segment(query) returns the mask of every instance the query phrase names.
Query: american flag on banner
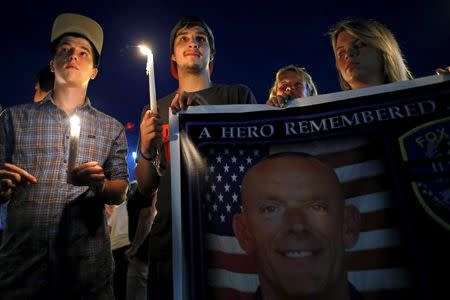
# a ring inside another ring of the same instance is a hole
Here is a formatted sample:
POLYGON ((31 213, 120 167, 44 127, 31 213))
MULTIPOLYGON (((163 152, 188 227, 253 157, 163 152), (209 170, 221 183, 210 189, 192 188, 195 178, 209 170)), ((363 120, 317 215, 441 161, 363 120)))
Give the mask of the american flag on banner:
POLYGON ((254 293, 259 285, 254 264, 240 247, 232 229, 232 218, 234 214, 241 211, 240 189, 243 176, 248 169, 267 155, 267 146, 255 145, 214 145, 204 151, 207 159, 207 174, 205 179, 209 184, 209 190, 206 195, 207 230, 206 237, 206 243, 208 250, 208 283, 211 288, 215 299, 252 299, 254 293))
POLYGON ((411 295, 411 280, 402 243, 402 235, 397 226, 399 217, 394 214, 392 204, 392 192, 387 181, 387 171, 379 149, 370 138, 362 137, 343 138, 304 143, 264 146, 260 145, 212 146, 204 151, 207 161, 208 172, 205 179, 210 184, 206 199, 207 226, 206 241, 208 253, 208 283, 212 291, 214 299, 253 299, 255 292, 259 285, 255 262, 247 256, 240 246, 232 231, 232 216, 241 210, 240 189, 243 176, 248 169, 270 153, 300 151, 316 156, 333 167, 341 182, 346 196, 346 203, 355 205, 361 212, 361 231, 358 243, 349 251, 348 272, 348 279, 361 293, 364 299, 378 299, 386 295, 396 295, 400 297, 411 295))

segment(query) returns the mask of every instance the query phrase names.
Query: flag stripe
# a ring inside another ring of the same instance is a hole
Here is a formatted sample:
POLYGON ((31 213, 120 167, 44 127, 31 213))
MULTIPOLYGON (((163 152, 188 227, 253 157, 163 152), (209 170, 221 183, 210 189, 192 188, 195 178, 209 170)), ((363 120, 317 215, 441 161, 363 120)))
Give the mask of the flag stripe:
POLYGON ((244 254, 232 254, 223 252, 213 251, 208 251, 209 259, 209 266, 212 268, 219 268, 231 271, 243 273, 255 273, 257 269, 255 261, 251 257, 244 254))
POLYGON ((379 160, 371 160, 363 162, 346 166, 339 167, 334 169, 338 177, 340 182, 343 183, 349 182, 357 180, 361 178, 372 177, 378 176, 384 174, 385 170, 383 163, 379 160))
POLYGON ((409 288, 405 288, 403 289, 396 289, 384 290, 372 291, 368 291, 361 293, 364 300, 370 300, 391 299, 416 299, 420 298, 414 290, 409 288))
POLYGON ((220 251, 228 253, 237 254, 245 254, 244 250, 241 248, 237 240, 234 236, 225 236, 209 233, 207 235, 206 233, 206 238, 207 248, 210 250, 220 251))
POLYGON ((411 283, 410 277, 408 273, 405 269, 399 268, 391 268, 389 269, 366 270, 362 271, 354 271, 348 272, 348 280, 355 286, 358 291, 372 291, 377 290, 398 289, 409 288, 411 283))
POLYGON ((372 160, 379 158, 379 156, 375 148, 370 146, 371 145, 366 145, 366 146, 337 153, 330 153, 317 155, 317 158, 334 168, 336 168, 344 166, 362 162, 372 160))
POLYGON ((345 199, 347 205, 353 205, 358 208, 361 214, 363 214, 383 210, 389 208, 391 208, 392 204, 390 200, 392 199, 392 194, 388 192, 378 192, 374 193, 358 196, 345 199))
POLYGON ((334 154, 338 155, 342 152, 351 150, 365 146, 370 144, 370 139, 365 137, 355 136, 345 137, 345 141, 341 138, 332 139, 326 140, 322 140, 313 142, 297 144, 275 145, 270 148, 270 154, 281 152, 304 152, 309 154, 318 156, 328 154, 334 154))
POLYGON ((211 286, 215 287, 219 287, 232 288, 241 291, 250 293, 255 292, 259 284, 258 276, 255 274, 245 274, 232 272, 224 270, 212 268, 208 270, 208 282, 211 286))
POLYGON ((386 209, 380 211, 362 214, 361 215, 361 222, 360 227, 361 225, 360 231, 367 231, 385 228, 389 228, 394 226, 397 217, 394 213, 392 209, 386 209))
POLYGON ((350 198, 360 196, 362 195, 375 193, 388 190, 388 182, 384 176, 377 176, 379 177, 364 178, 350 182, 344 183, 342 185, 344 192, 345 198, 350 198))
POLYGON ((383 248, 389 248, 396 247, 400 246, 400 234, 398 230, 391 228, 387 229, 383 229, 375 230, 367 232, 361 232, 358 240, 355 246, 347 250, 349 252, 354 252, 364 250, 383 248))
POLYGON ((402 267, 406 265, 406 257, 402 248, 385 248, 384 249, 368 250, 353 252, 348 257, 346 265, 347 270, 356 271, 370 269, 378 269, 396 267, 402 267))

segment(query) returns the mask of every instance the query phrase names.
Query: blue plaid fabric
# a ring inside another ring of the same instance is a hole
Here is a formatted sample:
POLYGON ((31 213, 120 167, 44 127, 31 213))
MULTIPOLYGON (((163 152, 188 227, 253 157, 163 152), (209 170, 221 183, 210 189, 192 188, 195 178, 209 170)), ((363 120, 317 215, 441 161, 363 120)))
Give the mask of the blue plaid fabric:
MULTIPOLYGON (((62 224, 68 220, 61 220, 69 207, 74 205, 73 201, 89 189, 85 187, 77 187, 67 184, 67 166, 70 142, 70 128, 69 117, 53 103, 51 93, 42 102, 26 104, 5 109, 0 116, 0 163, 9 162, 27 171, 38 179, 38 183, 18 188, 10 201, 6 226, 0 250, 0 294, 14 289, 16 295, 35 295, 35 291, 46 287, 50 269, 49 265, 55 246, 55 240, 62 224)), ((81 119, 80 138, 76 165, 90 161, 97 161, 102 165, 108 179, 121 179, 128 180, 128 172, 126 160, 127 146, 124 128, 117 120, 93 108, 88 98, 86 103, 75 112, 81 119)), ((110 258, 108 230, 99 230, 87 238, 82 220, 74 218, 70 222, 70 234, 77 242, 77 248, 84 253, 70 253, 75 256, 96 257, 97 261, 103 261, 102 269, 91 269, 97 267, 83 264, 84 270, 79 270, 80 277, 110 278, 113 266, 110 258)), ((91 214, 104 219, 103 205, 95 205, 91 214)), ((101 226, 106 226, 104 220, 100 220, 101 226)))

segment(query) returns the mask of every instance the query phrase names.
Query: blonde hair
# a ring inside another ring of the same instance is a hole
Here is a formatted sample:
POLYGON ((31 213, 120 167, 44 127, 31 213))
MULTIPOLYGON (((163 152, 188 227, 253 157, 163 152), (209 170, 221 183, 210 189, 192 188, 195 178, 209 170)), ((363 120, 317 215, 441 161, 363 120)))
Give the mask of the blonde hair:
MULTIPOLYGON (((336 53, 337 38, 341 32, 345 31, 351 34, 369 46, 379 51, 382 56, 385 83, 389 83, 399 81, 413 79, 413 76, 407 65, 397 41, 391 31, 377 21, 364 19, 356 19, 352 20, 344 20, 337 23, 333 29, 329 32, 334 53, 336 53)), ((341 88, 344 90, 350 90, 351 88, 349 84, 345 81, 338 70, 341 88)))
POLYGON ((270 88, 269 98, 276 96, 277 86, 279 81, 279 77, 286 72, 290 71, 295 73, 299 75, 306 83, 307 95, 309 96, 313 96, 318 94, 317 88, 311 77, 307 72, 305 68, 301 67, 298 67, 294 65, 289 65, 278 70, 275 77, 275 80, 271 89, 270 88))

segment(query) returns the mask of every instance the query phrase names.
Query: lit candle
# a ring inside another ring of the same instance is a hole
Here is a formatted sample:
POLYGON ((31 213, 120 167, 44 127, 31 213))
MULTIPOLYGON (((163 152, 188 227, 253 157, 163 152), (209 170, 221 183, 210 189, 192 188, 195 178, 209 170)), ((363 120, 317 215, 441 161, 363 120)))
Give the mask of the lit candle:
POLYGON ((150 49, 144 45, 140 45, 138 46, 142 54, 146 55, 147 57, 146 72, 148 76, 149 83, 150 105, 150 109, 153 113, 157 113, 157 104, 155 86, 154 64, 153 59, 153 55, 150 49))
POLYGON ((70 146, 69 150, 68 169, 68 182, 71 182, 70 173, 75 166, 75 162, 77 157, 79 139, 80 131, 80 118, 76 115, 74 114, 70 119, 70 146))

